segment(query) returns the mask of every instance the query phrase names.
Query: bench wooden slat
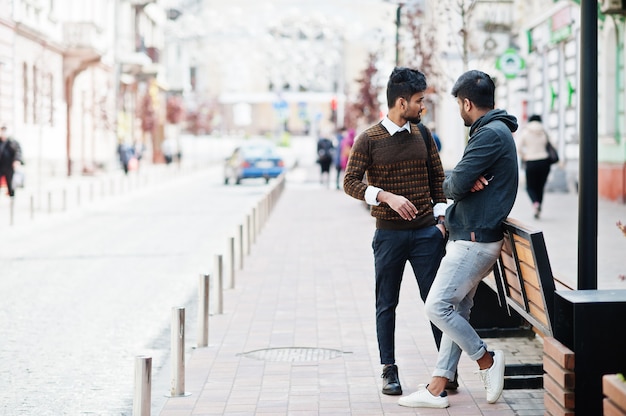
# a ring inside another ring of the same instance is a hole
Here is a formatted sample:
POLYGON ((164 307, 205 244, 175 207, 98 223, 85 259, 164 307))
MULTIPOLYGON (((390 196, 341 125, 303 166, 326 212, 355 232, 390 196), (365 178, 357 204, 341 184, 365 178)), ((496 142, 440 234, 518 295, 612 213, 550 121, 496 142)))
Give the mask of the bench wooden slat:
POLYGON ((575 386, 575 372, 565 369, 561 366, 553 359, 547 355, 544 354, 543 359, 543 368, 546 374, 548 374, 561 386, 565 389, 570 390, 574 390, 575 386))
POLYGON ((535 265, 532 250, 528 241, 518 235, 514 235, 513 238, 514 238, 517 255, 520 262, 524 262, 530 265, 534 268, 535 265))
POLYGON ((539 279, 538 273, 535 267, 528 264, 524 262, 520 262, 519 267, 525 284, 534 286, 536 288, 540 288, 541 286, 539 279))
POLYGON ((605 397, 603 400, 603 416, 622 416, 626 415, 626 411, 625 411, 621 409, 617 406, 609 399, 605 397))
POLYGON ((556 339, 552 337, 545 337, 543 340, 544 346, 543 350, 545 355, 550 357, 560 366, 567 370, 574 371, 575 367, 575 356, 574 352, 569 349, 556 339))
POLYGON ((500 260, 505 268, 512 270, 516 270, 516 265, 515 260, 512 253, 502 253, 500 259, 500 260))
POLYGON ((545 314, 545 306, 543 303, 543 295, 540 288, 530 285, 524 285, 524 289, 528 303, 531 304, 535 304, 540 310, 542 314, 545 314))
POLYGON ((505 279, 508 287, 515 290, 516 292, 520 293, 522 292, 522 288, 520 284, 519 278, 517 273, 514 269, 504 268, 505 275, 505 279))
POLYGON ((605 396, 607 396, 611 398, 612 403, 622 411, 626 413, 626 396, 624 396, 624 382, 618 379, 617 375, 613 374, 609 374, 602 377, 602 390, 605 396))
POLYGON ((511 285, 507 288, 509 289, 508 293, 509 299, 507 300, 512 301, 513 301, 521 308, 525 311, 528 312, 528 310, 525 304, 523 295, 521 291, 511 285))
POLYGON ((547 393, 561 406, 566 409, 574 409, 575 403, 575 395, 573 391, 563 389, 550 375, 544 373, 544 388, 547 393))
POLYGON ((529 303, 529 311, 532 316, 533 316, 542 323, 545 327, 549 327, 549 323, 544 309, 533 303, 529 303))
POLYGON ((571 409, 567 409, 561 406, 553 397, 546 393, 544 396, 544 406, 546 411, 546 415, 553 416, 575 416, 575 411, 571 409))

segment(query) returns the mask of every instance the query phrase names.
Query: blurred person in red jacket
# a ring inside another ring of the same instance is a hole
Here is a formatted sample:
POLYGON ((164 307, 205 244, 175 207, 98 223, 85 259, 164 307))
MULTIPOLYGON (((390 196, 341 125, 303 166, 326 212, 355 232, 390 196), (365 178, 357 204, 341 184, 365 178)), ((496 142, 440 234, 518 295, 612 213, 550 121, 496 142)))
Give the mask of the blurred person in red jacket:
POLYGON ((23 162, 20 144, 14 139, 7 135, 7 127, 3 124, 0 128, 0 177, 5 179, 8 190, 8 195, 13 198, 15 191, 14 186, 14 176, 16 169, 20 167, 23 162))

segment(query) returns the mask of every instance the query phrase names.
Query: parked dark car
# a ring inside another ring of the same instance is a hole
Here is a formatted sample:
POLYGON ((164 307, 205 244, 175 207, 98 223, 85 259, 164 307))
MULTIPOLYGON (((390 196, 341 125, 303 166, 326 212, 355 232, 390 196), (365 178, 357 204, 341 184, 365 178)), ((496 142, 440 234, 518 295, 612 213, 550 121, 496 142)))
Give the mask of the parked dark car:
POLYGON ((231 183, 240 184, 242 179, 255 178, 264 178, 267 184, 271 178, 277 178, 285 169, 285 164, 275 144, 266 140, 254 140, 243 144, 235 149, 230 157, 226 158, 224 173, 224 183, 227 184, 231 183))

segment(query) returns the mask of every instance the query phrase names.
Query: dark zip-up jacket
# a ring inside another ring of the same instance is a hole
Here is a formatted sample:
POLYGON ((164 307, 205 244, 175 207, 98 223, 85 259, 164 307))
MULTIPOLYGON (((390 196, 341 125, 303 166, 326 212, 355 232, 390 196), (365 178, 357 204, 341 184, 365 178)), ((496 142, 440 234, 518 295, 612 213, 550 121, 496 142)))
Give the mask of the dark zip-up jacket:
POLYGON ((453 200, 446 213, 446 224, 451 240, 463 240, 481 242, 494 242, 503 239, 502 221, 506 219, 514 204, 518 188, 518 168, 516 148, 512 133, 518 129, 517 119, 503 110, 494 109, 475 121, 470 128, 470 136, 461 160, 443 182, 444 195, 453 200), (485 189, 477 192, 471 192, 472 186, 482 174, 488 179, 493 177, 485 189))

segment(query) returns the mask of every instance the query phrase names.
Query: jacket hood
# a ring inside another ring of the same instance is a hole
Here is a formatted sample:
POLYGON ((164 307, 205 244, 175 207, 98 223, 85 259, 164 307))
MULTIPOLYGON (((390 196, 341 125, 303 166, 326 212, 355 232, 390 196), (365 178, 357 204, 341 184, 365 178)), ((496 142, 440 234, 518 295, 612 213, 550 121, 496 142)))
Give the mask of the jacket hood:
POLYGON ((518 128, 517 118, 515 116, 508 114, 505 110, 499 109, 495 109, 490 111, 475 121, 472 125, 470 129, 470 137, 478 129, 483 126, 494 121, 501 121, 508 127, 511 132, 515 132, 518 128))

